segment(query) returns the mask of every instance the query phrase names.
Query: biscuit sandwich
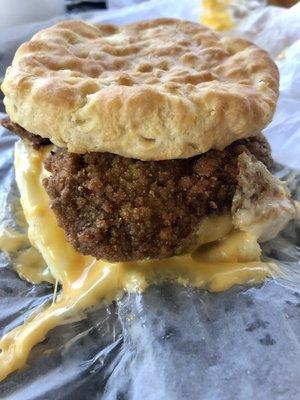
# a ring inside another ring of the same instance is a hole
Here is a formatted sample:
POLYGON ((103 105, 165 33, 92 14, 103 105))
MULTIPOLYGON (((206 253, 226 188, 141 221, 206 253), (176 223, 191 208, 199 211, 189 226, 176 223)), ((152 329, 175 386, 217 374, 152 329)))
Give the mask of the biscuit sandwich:
POLYGON ((165 258, 192 251, 200 245, 224 236, 232 229, 254 231, 258 240, 267 240, 275 236, 295 214, 295 207, 285 186, 271 175, 272 163, 270 147, 261 131, 272 119, 277 101, 279 77, 277 67, 266 52, 244 39, 219 36, 201 24, 173 19, 157 19, 119 27, 112 25, 94 25, 79 21, 65 21, 40 32, 19 48, 2 84, 8 117, 1 123, 27 143, 27 152, 39 151, 50 144, 51 150, 43 160, 45 171, 42 182, 58 224, 64 231, 68 241, 78 253, 114 262, 165 258), (211 227, 207 221, 226 214, 225 228, 211 227), (208 230, 218 231, 211 238, 208 230))

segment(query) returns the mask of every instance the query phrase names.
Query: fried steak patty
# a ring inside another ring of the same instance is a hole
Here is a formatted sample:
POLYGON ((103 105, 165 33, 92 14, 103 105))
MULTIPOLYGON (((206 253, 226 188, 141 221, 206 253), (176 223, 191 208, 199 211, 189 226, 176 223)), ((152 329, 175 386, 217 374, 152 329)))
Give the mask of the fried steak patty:
POLYGON ((51 205, 60 226, 64 229, 71 244, 81 253, 113 261, 124 261, 151 258, 163 258, 176 254, 191 241, 194 233, 198 228, 201 218, 212 213, 220 213, 230 209, 236 186, 237 168, 237 156, 243 152, 251 153, 270 168, 272 163, 269 145, 263 135, 235 142, 222 151, 212 150, 194 158, 159 161, 142 161, 131 159, 108 153, 95 153, 77 154, 69 153, 64 149, 58 149, 45 160, 45 167, 52 174, 42 182, 50 198, 51 205))
POLYGON ((42 146, 47 145, 51 143, 49 139, 45 138, 43 138, 40 136, 27 131, 19 125, 11 121, 9 117, 7 117, 1 120, 0 121, 0 125, 1 125, 5 128, 14 133, 23 139, 30 141, 34 148, 37 149, 42 146))

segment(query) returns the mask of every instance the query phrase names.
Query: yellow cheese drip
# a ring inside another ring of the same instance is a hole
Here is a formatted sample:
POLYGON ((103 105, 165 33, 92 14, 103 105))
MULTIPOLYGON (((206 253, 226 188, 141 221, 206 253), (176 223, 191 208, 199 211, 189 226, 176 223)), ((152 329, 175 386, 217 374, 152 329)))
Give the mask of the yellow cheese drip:
POLYGON ((1 227, 0 232, 0 250, 7 254, 13 253, 29 245, 29 243, 27 235, 20 233, 13 229, 8 227, 1 227))
POLYGON ((234 23, 230 14, 229 11, 230 0, 203 0, 202 2, 203 12, 200 18, 200 22, 218 31, 224 31, 232 29, 234 25, 234 23))
MULTIPOLYGON (((43 168, 43 158, 51 151, 49 147, 37 152, 23 142, 17 142, 15 152, 15 161, 16 177, 21 195, 21 201, 29 227, 28 232, 30 241, 42 254, 54 278, 62 284, 63 288, 55 302, 43 311, 36 313, 21 326, 4 335, 0 342, 0 381, 9 374, 23 367, 33 346, 44 339, 49 331, 58 325, 64 323, 89 307, 99 304, 103 299, 111 301, 124 291, 142 291, 152 282, 156 283, 168 280, 203 288, 216 292, 226 290, 235 284, 257 284, 277 272, 276 265, 260 262, 260 249, 254 236, 240 232, 229 233, 233 226, 228 215, 204 220, 203 228, 198 234, 200 243, 206 243, 209 235, 209 241, 215 241, 214 244, 205 244, 194 253, 161 260, 150 260, 122 263, 111 263, 80 254, 73 249, 66 239, 64 232, 58 225, 54 214, 49 207, 49 200, 41 182, 46 173, 43 168)), ((27 259, 24 268, 18 267, 24 278, 28 273, 31 280, 35 267, 39 276, 42 265, 37 262, 29 269, 27 259)))
MULTIPOLYGON (((53 277, 49 268, 46 264, 42 256, 37 249, 31 246, 27 234, 21 233, 12 228, 4 226, 0 228, 0 250, 10 257, 10 262, 12 266, 22 279, 26 280, 29 282, 37 284, 46 281, 50 283, 55 283, 53 277)), ((20 210, 16 209, 16 213, 20 214, 20 210)))
POLYGON ((44 281, 51 283, 55 282, 50 270, 46 264, 43 258, 39 252, 33 247, 29 247, 19 253, 13 263, 14 268, 21 278, 26 280, 32 283, 38 284, 44 281))

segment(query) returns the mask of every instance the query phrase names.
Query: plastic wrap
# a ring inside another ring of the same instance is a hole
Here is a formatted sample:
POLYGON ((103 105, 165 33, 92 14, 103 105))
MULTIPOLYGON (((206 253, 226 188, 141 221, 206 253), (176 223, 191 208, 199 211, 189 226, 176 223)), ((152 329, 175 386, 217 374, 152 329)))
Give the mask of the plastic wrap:
MULTIPOLYGON (((0 384, 0 398, 19 400, 34 399, 59 399, 164 400, 199 399, 203 400, 300 399, 300 227, 298 222, 292 222, 282 234, 271 242, 264 245, 264 255, 277 260, 284 273, 283 277, 269 280, 259 287, 235 287, 226 292, 216 294, 172 284, 150 287, 142 294, 125 295, 116 302, 88 312, 85 318, 56 328, 50 332, 46 340, 33 349, 26 369, 11 375, 0 384)), ((299 198, 300 178, 296 170, 300 168, 300 89, 300 42, 297 36, 300 31, 293 28, 299 24, 299 5, 288 11, 268 8, 249 18, 243 25, 251 38, 272 51, 274 58, 279 56, 278 65, 282 73, 280 100, 275 118, 266 131, 276 159, 290 168, 277 164, 276 174, 288 182, 294 196, 299 198), (283 39, 281 27, 286 32, 288 49, 281 46, 274 48, 273 43, 283 39), (271 14, 273 18, 272 23, 264 18, 271 14), (283 15, 288 15, 288 27, 283 15), (266 33, 267 25, 271 30, 266 33)), ((5 255, 0 255, 0 336, 20 324, 38 306, 53 299, 53 287, 47 284, 33 285, 21 280, 12 269, 5 255)), ((173 16, 196 19, 196 2, 154 1, 133 8, 86 16, 94 21, 99 20, 122 22, 146 17, 173 16)), ((18 195, 15 185, 12 165, 14 136, 0 129, 0 226, 14 224, 14 200, 18 195)), ((42 25, 23 27, 27 37, 42 25)), ((0 42, 4 43, 7 36, 1 35, 0 42)))

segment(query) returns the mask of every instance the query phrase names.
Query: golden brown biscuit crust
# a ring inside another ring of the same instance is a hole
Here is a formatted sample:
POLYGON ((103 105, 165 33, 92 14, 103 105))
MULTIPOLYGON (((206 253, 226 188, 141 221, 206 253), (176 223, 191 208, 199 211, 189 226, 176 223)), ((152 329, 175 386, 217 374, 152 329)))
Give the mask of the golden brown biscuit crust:
POLYGON ((278 96, 278 69, 267 53, 244 39, 220 37, 206 27, 196 23, 174 19, 157 19, 119 27, 112 25, 94 25, 79 21, 65 21, 38 33, 18 49, 12 64, 8 69, 2 87, 5 97, 6 110, 12 120, 31 132, 48 138, 59 147, 67 147, 71 152, 84 153, 90 151, 115 153, 127 157, 149 160, 169 159, 190 157, 215 148, 222 149, 236 140, 255 135, 271 121, 278 96))

